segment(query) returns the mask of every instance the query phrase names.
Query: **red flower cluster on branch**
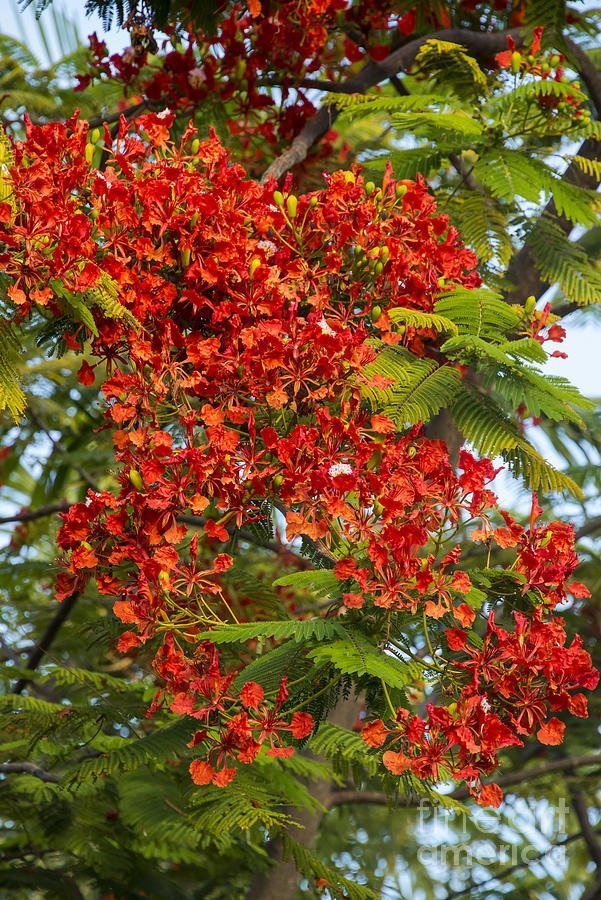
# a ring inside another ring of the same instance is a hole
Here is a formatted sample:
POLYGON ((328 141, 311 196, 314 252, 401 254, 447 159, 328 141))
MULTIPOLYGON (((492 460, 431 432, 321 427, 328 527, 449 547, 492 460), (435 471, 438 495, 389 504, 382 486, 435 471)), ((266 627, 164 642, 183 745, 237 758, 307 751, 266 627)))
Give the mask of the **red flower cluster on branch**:
MULTIPOLYGON (((118 645, 124 653, 148 643, 163 690, 154 702, 203 722, 193 741, 198 754, 190 769, 197 783, 228 784, 238 763, 250 763, 264 746, 273 756, 291 753, 288 740, 306 738, 314 725, 311 715, 290 704, 286 682, 269 694, 236 669, 225 670, 207 631, 237 619, 224 579, 234 560, 218 546, 276 501, 285 510, 287 535, 315 541, 334 557, 346 607, 404 610, 434 622, 450 615, 457 626, 447 631, 448 662, 434 655, 422 665, 440 671, 451 705, 430 708, 428 723, 400 711, 392 729, 379 725, 379 737, 404 749, 386 751, 383 763, 395 772, 409 766, 418 777, 435 778, 444 771, 466 780, 483 802, 497 802, 497 794, 478 780, 497 766, 496 752, 538 727, 542 740, 559 734, 554 718, 545 724, 547 708, 585 714, 581 690, 595 683, 588 656, 577 643, 566 649, 562 624, 550 610, 570 589, 577 597, 583 586, 565 584, 576 564, 571 529, 558 523, 523 530, 505 514, 505 530, 489 524, 498 503, 489 486, 496 470, 463 450, 457 475, 443 443, 427 439, 419 426, 407 431, 370 409, 365 398, 391 382, 370 369, 378 346, 396 347, 460 374, 440 351, 441 340, 433 329, 396 328, 388 312, 398 306, 428 312, 448 287, 479 285, 474 259, 420 181, 396 183, 388 171, 380 189, 365 185, 359 171, 330 174, 323 189, 301 197, 250 181, 213 136, 201 145, 190 127, 176 146, 169 139, 173 115, 165 112, 122 124, 103 172, 86 163, 87 126, 79 121, 29 128, 26 141, 16 144, 11 200, 0 205, 1 259, 20 321, 36 306, 47 317, 72 312, 82 320, 65 334, 72 350, 91 340, 95 361, 81 365, 80 381, 90 384, 98 367, 105 365, 106 420, 113 432, 119 489, 93 493, 66 513, 58 539, 65 565, 56 592, 61 600, 94 578, 101 593, 115 598, 115 615, 128 626, 118 645), (482 651, 468 634, 476 614, 470 603, 471 581, 460 565, 461 546, 451 546, 466 520, 481 521, 480 538, 516 548, 515 570, 536 606, 518 618, 515 636, 490 619, 482 651)), ((362 733, 374 746, 373 722, 362 733)))

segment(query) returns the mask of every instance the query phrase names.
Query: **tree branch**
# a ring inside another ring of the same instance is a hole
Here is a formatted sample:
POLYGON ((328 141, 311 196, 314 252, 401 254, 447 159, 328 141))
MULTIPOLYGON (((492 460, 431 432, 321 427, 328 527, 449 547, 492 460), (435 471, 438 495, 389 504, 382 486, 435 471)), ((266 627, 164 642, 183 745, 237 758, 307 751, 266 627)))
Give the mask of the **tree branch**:
POLYGON ((42 769, 42 768, 30 762, 23 761, 21 762, 11 762, 0 764, 0 774, 17 773, 29 774, 36 777, 45 782, 52 783, 60 783, 59 777, 42 769))
MULTIPOLYGON (((495 783, 502 788, 510 787, 534 780, 556 772, 572 770, 581 767, 601 764, 601 754, 587 754, 589 755, 576 756, 553 760, 544 765, 506 774, 496 779, 495 783)), ((390 800, 385 793, 376 791, 339 790, 332 793, 328 809, 343 804, 356 804, 391 805, 390 800)), ((408 807, 415 807, 419 802, 418 798, 407 796, 398 798, 394 805, 401 808, 408 807)), ((460 800, 469 798, 470 794, 466 787, 461 786, 450 794, 453 799, 460 800)))
MULTIPOLYGON (((583 837, 582 833, 578 832, 556 842, 546 849, 531 857, 528 853, 528 858, 507 868, 485 880, 477 883, 472 882, 468 888, 448 894, 445 900, 455 900, 455 898, 462 897, 472 893, 490 883, 503 880, 513 874, 520 869, 530 865, 542 859, 557 847, 565 846, 583 837)), ((598 895, 592 894, 590 900, 598 895)))
MULTIPOLYGON (((27 670, 35 670, 53 643, 62 625, 69 615, 76 603, 79 597, 79 593, 75 591, 72 595, 63 600, 54 616, 49 623, 44 632, 30 653, 26 665, 27 670)), ((30 678, 21 678, 16 682, 12 692, 16 694, 21 694, 29 682, 30 678)))
MULTIPOLYGON (((481 33, 456 28, 443 30, 425 35, 408 42, 393 52, 381 62, 370 62, 357 74, 350 77, 343 83, 346 87, 345 93, 364 93, 382 81, 393 77, 410 66, 414 61, 421 47, 430 39, 442 40, 461 44, 476 56, 487 60, 501 50, 505 49, 507 36, 511 35, 521 45, 521 29, 516 28, 503 32, 481 33)), ((270 178, 279 180, 291 169, 305 160, 312 146, 320 140, 332 126, 339 113, 337 106, 333 104, 321 108, 305 125, 287 150, 270 165, 263 177, 263 183, 270 178)))
POLYGON ((57 503, 45 505, 33 510, 27 509, 13 515, 0 517, 0 524, 27 522, 32 521, 61 512, 67 511, 72 505, 65 501, 57 503))

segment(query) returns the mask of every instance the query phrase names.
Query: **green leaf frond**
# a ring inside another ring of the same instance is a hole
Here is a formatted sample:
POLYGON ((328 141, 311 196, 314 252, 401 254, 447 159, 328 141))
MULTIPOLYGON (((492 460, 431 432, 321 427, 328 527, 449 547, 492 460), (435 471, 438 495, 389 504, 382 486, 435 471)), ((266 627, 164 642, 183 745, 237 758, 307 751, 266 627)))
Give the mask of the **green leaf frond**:
POLYGON ((400 347, 387 347, 370 363, 364 369, 361 388, 363 395, 374 409, 381 409, 398 424, 413 424, 430 419, 451 401, 459 386, 460 374, 453 368, 446 365, 441 366, 433 360, 417 358, 400 347), (382 389, 374 386, 372 382, 375 376, 382 377, 392 381, 391 387, 382 389))
POLYGON ((488 95, 488 80, 475 59, 459 44, 429 38, 421 48, 416 58, 417 66, 426 70, 431 80, 438 85, 444 85, 445 91, 451 91, 459 97, 471 98, 488 95))
POLYGON ((323 878, 327 884, 329 895, 335 900, 374 900, 380 896, 369 888, 348 880, 342 876, 334 869, 326 865, 310 850, 306 848, 293 839, 288 832, 283 837, 285 854, 292 857, 299 872, 312 881, 323 878))
POLYGON ((382 681, 391 687, 402 690, 420 676, 420 669, 416 664, 400 660, 373 645, 361 633, 348 631, 345 639, 319 645, 309 653, 309 657, 320 663, 330 663, 343 674, 352 675, 367 675, 382 681))
POLYGON ((487 196, 477 191, 469 191, 458 195, 448 207, 450 215, 461 236, 462 240, 475 251, 481 263, 487 263, 495 259, 504 267, 508 264, 513 252, 507 217, 504 211, 487 196))
POLYGON ((335 619, 319 618, 314 618, 306 620, 299 620, 264 622, 252 622, 222 626, 198 635, 198 640, 209 640, 216 644, 223 644, 244 642, 256 638, 277 640, 278 641, 290 639, 299 643, 315 640, 321 641, 335 637, 344 637, 345 631, 341 624, 335 619))
POLYGON ((396 307, 389 310, 389 316, 392 322, 402 324, 421 329, 432 329, 438 332, 444 332, 457 333, 457 326, 451 320, 439 315, 400 307, 396 307))
POLYGON ((576 242, 569 240, 559 225, 549 217, 543 217, 527 238, 526 245, 542 278, 552 284, 557 283, 566 297, 574 303, 584 306, 601 303, 601 273, 584 249, 576 242))
POLYGON ((174 723, 141 738, 122 739, 122 744, 109 752, 83 762, 70 776, 70 782, 74 784, 115 774, 122 771, 132 771, 144 765, 162 766, 169 757, 175 757, 187 752, 186 744, 197 726, 196 721, 182 716, 174 723))
POLYGON ((456 289, 444 294, 435 305, 435 312, 448 318, 456 324, 459 334, 471 334, 484 339, 502 341, 507 333, 519 325, 522 314, 504 301, 498 293, 482 288, 472 290, 456 289))

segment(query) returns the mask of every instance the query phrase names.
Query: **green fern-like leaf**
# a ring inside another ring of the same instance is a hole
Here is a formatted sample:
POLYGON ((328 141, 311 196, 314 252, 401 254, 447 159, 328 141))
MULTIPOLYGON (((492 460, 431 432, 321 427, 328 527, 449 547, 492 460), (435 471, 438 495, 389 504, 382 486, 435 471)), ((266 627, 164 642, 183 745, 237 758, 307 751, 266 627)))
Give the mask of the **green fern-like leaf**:
POLYGON ((210 640, 215 644, 243 642, 255 638, 268 638, 279 641, 289 639, 301 643, 312 639, 320 641, 337 637, 344 637, 345 631, 341 624, 335 619, 315 618, 307 620, 298 620, 267 622, 252 622, 222 626, 198 635, 198 640, 210 640))
POLYGON ((295 841, 288 832, 282 836, 286 854, 293 858, 296 866, 300 872, 312 881, 319 879, 324 879, 328 887, 328 893, 337 900, 377 900, 378 895, 370 889, 349 880, 340 875, 337 871, 326 865, 311 851, 295 841))
POLYGON ((400 307, 396 307, 389 310, 389 316, 392 321, 401 323, 419 329, 432 329, 438 332, 444 332, 457 333, 457 326, 451 320, 439 315, 400 307))
POLYGON ((507 333, 514 329, 521 322, 521 313, 503 301, 500 294, 482 288, 472 290, 456 289, 444 294, 435 305, 435 312, 450 319, 456 324, 459 334, 470 334, 485 339, 503 341, 507 333))
POLYGON ((588 257, 586 251, 575 242, 569 240, 559 226, 550 217, 543 217, 527 238, 526 245, 542 278, 552 284, 557 283, 567 298, 580 305, 587 305, 601 302, 601 274, 588 257))
POLYGON ((273 582, 274 587, 291 587, 301 590, 309 590, 316 599, 322 599, 328 597, 338 597, 340 594, 340 582, 331 570, 323 569, 295 572, 281 577, 273 582))
POLYGON ((430 39, 421 48, 416 58, 416 64, 421 68, 427 71, 429 77, 436 84, 444 85, 445 89, 453 91, 457 96, 470 98, 488 95, 488 81, 477 62, 461 45, 445 41, 430 39))
POLYGON ((433 360, 419 359, 400 347, 387 347, 370 363, 364 369, 361 387, 362 393, 374 408, 382 409, 398 424, 414 424, 421 421, 427 421, 451 401, 458 388, 460 380, 459 372, 449 366, 440 366, 433 360), (390 383, 389 387, 381 388, 374 385, 375 376, 387 379, 390 383))
POLYGON ((26 406, 26 397, 21 387, 17 367, 21 347, 15 326, 4 318, 0 316, 0 412, 7 409, 14 420, 18 421, 26 406))
POLYGON ((577 497, 583 496, 581 490, 573 480, 547 462, 524 437, 516 423, 511 420, 491 397, 470 386, 465 386, 453 404, 451 412, 457 426, 468 442, 472 444, 480 454, 492 457, 502 456, 508 463, 510 468, 518 477, 522 476, 530 487, 546 491, 568 492, 577 497))
POLYGON ((508 263, 513 251, 507 217, 504 211, 488 197, 476 191, 469 191, 458 197, 450 207, 450 212, 454 223, 458 229, 464 243, 473 248, 482 264, 495 259, 504 266, 508 263))
POLYGON ((174 723, 140 739, 124 739, 121 746, 99 757, 84 761, 71 775, 70 782, 77 783, 109 775, 122 771, 132 771, 143 765, 160 765, 167 757, 180 755, 186 751, 186 743, 197 725, 196 721, 184 717, 174 723))
POLYGON ((378 649, 363 636, 355 632, 347 632, 348 638, 323 644, 310 651, 309 657, 320 663, 332 663, 342 674, 355 675, 367 675, 380 680, 394 688, 402 689, 413 682, 419 674, 419 670, 414 664, 402 662, 378 649))

